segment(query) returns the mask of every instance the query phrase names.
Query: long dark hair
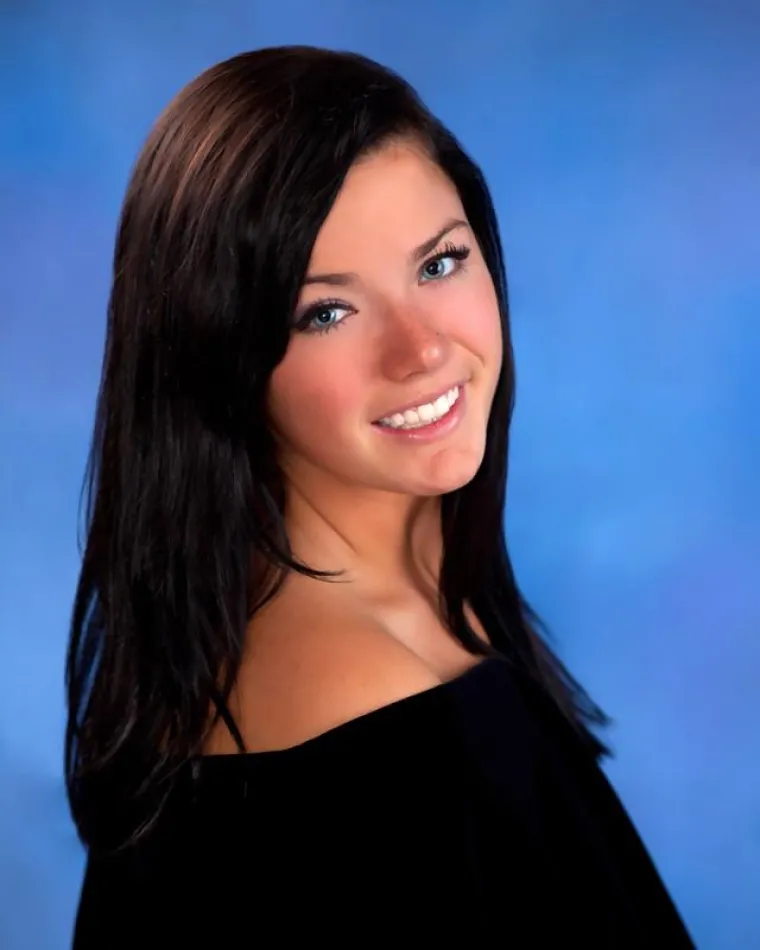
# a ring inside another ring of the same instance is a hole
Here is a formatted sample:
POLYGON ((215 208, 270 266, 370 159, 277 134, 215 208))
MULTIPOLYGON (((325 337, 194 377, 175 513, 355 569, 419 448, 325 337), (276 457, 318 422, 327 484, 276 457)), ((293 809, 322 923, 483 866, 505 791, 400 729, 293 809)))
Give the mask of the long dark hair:
POLYGON ((226 704, 241 660, 244 631, 252 615, 277 592, 288 570, 325 577, 294 561, 283 525, 284 488, 265 414, 268 379, 288 348, 291 316, 314 242, 352 163, 394 138, 413 137, 455 184, 497 290, 503 319, 504 361, 488 426, 486 457, 472 482, 441 499, 444 552, 440 582, 441 609, 454 635, 475 655, 489 652, 465 620, 464 603, 471 604, 497 651, 544 688, 597 756, 607 751, 590 729, 607 721, 539 636, 539 621, 518 590, 508 556, 503 528, 509 431, 515 389, 505 274, 496 216, 484 177, 450 132, 427 110, 411 87, 395 73, 359 55, 302 47, 279 47, 241 54, 205 71, 181 91, 158 119, 135 165, 125 198, 116 241, 104 361, 86 478, 86 541, 72 615, 67 667, 66 779, 70 805, 81 839, 91 847, 104 843, 95 814, 114 805, 105 792, 117 789, 121 803, 144 802, 143 821, 126 836, 134 841, 157 815, 182 765, 200 754, 210 728, 209 709, 216 708, 243 751, 243 741, 226 704))

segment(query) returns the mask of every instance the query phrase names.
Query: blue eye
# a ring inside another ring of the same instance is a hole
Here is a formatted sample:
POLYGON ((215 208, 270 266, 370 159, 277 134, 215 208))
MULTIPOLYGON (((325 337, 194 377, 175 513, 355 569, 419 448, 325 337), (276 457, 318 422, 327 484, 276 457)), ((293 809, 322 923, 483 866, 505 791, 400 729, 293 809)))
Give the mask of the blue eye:
POLYGON ((426 279, 434 280, 449 276, 456 266, 454 260, 450 257, 436 258, 426 263, 423 269, 423 277, 426 279))
POLYGON ((299 322, 298 329, 308 333, 325 333, 339 326, 352 309, 337 301, 321 301, 312 306, 304 315, 299 322), (340 311, 344 312, 341 317, 340 311))
POLYGON ((438 281, 452 276, 459 271, 461 263, 465 261, 470 253, 470 248, 462 246, 447 245, 444 250, 428 260, 422 267, 420 278, 424 282, 438 281))

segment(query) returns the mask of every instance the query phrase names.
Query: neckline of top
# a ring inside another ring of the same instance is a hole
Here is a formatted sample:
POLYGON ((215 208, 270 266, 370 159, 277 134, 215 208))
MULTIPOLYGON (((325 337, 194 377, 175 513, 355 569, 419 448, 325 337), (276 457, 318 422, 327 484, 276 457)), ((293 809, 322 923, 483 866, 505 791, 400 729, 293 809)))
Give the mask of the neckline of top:
POLYGON ((318 734, 292 746, 279 749, 250 752, 212 753, 201 755, 195 760, 202 770, 215 770, 242 762, 271 760, 306 753, 353 731, 362 725, 378 723, 389 717, 395 716, 410 708, 433 701, 438 697, 465 686, 485 670, 497 664, 503 665, 508 662, 506 657, 487 655, 453 677, 418 692, 405 696, 340 723, 318 734))

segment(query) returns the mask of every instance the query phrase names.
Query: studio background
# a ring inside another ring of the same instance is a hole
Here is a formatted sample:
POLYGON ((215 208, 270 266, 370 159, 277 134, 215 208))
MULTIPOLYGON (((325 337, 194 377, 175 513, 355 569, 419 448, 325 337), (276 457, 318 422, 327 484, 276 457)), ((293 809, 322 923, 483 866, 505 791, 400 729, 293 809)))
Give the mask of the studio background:
POLYGON ((0 841, 0 946, 6 950, 56 950, 68 946, 84 860, 68 814, 62 775, 64 649, 78 565, 78 504, 100 370, 114 233, 129 170, 152 122, 174 94, 203 68, 245 49, 290 42, 361 51, 400 71, 461 139, 488 176, 499 212, 509 273, 518 382, 507 512, 508 537, 519 580, 574 673, 617 722, 609 737, 618 755, 606 769, 631 814, 700 949, 751 950, 760 946, 760 147, 760 4, 754 1, 438 0, 433 5, 395 0, 163 1, 32 3, 0 3, 0 841))

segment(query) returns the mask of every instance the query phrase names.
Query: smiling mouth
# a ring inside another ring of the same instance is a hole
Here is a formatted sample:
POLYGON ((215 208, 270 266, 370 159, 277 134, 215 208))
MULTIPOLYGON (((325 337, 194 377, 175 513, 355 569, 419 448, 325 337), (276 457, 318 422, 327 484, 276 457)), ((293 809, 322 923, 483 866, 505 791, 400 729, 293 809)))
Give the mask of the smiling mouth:
POLYGON ((425 427, 439 421, 449 414, 457 403, 461 395, 462 385, 456 385, 433 401, 391 415, 378 420, 374 424, 382 427, 396 429, 412 429, 425 427))

